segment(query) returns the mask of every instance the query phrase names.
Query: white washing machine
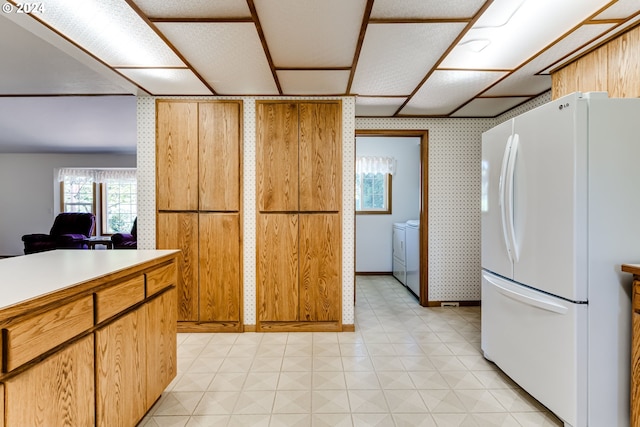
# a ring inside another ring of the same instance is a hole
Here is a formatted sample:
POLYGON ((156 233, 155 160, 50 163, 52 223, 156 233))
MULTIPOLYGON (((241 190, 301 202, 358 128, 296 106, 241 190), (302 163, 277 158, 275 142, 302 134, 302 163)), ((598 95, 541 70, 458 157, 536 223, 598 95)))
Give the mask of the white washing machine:
POLYGON ((406 285, 419 299, 420 295, 420 237, 420 220, 410 220, 406 222, 405 232, 406 254, 406 285))
POLYGON ((393 276, 404 285, 406 286, 406 254, 405 231, 406 223, 394 223, 393 226, 392 248, 393 262, 393 276))

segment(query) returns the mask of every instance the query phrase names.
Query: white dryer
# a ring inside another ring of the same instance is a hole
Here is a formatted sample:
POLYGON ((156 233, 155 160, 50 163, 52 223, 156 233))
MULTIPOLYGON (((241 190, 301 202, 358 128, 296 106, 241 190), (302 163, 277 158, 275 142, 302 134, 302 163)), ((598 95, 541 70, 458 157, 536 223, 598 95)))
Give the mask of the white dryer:
POLYGON ((404 285, 406 285, 406 254, 405 231, 406 223, 394 223, 393 226, 392 248, 393 262, 393 276, 404 285))
POLYGON ((406 252, 406 286, 420 299, 420 232, 420 220, 410 220, 406 222, 405 232, 406 252))

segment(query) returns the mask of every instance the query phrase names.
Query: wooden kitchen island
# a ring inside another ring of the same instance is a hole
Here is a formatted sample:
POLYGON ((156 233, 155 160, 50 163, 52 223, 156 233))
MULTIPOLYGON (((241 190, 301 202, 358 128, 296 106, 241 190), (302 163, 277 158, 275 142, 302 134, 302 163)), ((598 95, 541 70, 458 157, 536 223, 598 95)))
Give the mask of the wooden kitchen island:
POLYGON ((57 250, 0 260, 0 329, 2 333, 0 359, 0 427, 47 426, 136 426, 176 374, 176 260, 178 250, 117 250, 103 251, 57 250))

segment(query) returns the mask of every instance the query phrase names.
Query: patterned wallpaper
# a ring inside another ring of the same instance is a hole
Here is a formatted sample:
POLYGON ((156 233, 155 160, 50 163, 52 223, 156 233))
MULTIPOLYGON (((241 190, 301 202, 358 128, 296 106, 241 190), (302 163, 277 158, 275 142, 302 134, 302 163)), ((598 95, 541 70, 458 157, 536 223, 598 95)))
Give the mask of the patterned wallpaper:
MULTIPOLYGON (((428 255, 429 273, 429 299, 435 301, 480 300, 480 216, 479 205, 481 134, 497 124, 549 101, 549 92, 495 119, 355 118, 355 98, 289 98, 294 99, 342 99, 343 129, 343 324, 354 324, 354 310, 353 305, 355 240, 353 194, 353 179, 355 144, 355 129, 427 129, 429 133, 429 251, 428 255)), ((256 277, 255 264, 256 245, 255 176, 255 100, 284 99, 279 97, 162 97, 162 99, 194 99, 198 100, 243 99, 244 148, 243 173, 243 259, 244 322, 247 326, 255 324, 256 277)), ((139 97, 137 106, 138 140, 138 186, 139 246, 142 250, 155 248, 155 102, 156 97, 139 97)))

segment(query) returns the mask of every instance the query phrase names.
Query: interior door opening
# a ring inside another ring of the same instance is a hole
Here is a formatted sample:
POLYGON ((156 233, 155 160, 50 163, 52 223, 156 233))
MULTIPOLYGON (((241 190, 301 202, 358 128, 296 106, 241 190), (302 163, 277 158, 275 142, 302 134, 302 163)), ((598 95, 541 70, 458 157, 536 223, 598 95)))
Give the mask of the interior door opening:
MULTIPOLYGON (((384 215, 372 215, 373 212, 361 213, 356 215, 355 274, 389 274, 392 267, 391 242, 392 226, 395 221, 420 220, 418 243, 420 256, 418 262, 417 280, 419 281, 419 302, 421 306, 427 306, 429 300, 428 295, 428 146, 428 130, 356 130, 356 156, 394 156, 394 150, 387 145, 399 142, 413 144, 415 155, 419 160, 415 166, 415 180, 408 185, 415 186, 415 196, 411 196, 416 206, 414 210, 408 209, 403 212, 399 202, 406 180, 401 187, 395 184, 398 173, 392 180, 390 195, 392 205, 389 213, 384 211, 384 215), (378 226, 376 234, 384 234, 383 242, 390 240, 388 244, 384 243, 377 245, 383 258, 376 261, 372 260, 369 263, 362 261, 367 258, 368 249, 375 246, 369 238, 375 228, 371 228, 375 222, 378 226), (363 143, 372 143, 367 148, 361 149, 363 143)), ((396 166, 399 170, 411 162, 405 160, 405 165, 398 161, 396 166)), ((407 154, 399 151, 399 156, 407 154)), ((356 298, 354 281, 354 300, 356 298)))

